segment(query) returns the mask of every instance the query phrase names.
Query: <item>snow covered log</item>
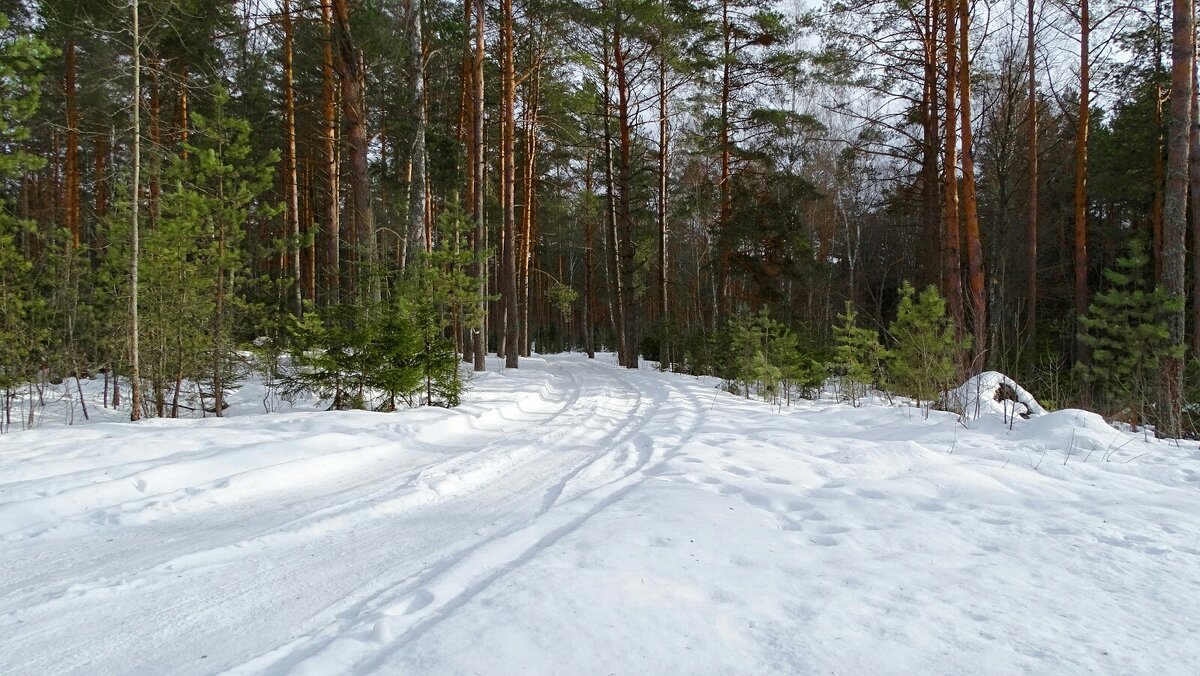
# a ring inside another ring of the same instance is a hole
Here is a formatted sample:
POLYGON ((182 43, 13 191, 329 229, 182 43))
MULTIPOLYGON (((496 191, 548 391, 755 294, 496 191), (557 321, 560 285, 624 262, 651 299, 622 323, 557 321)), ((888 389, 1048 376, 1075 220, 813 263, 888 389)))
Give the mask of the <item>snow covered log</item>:
POLYGON ((958 412, 970 420, 992 416, 1005 418, 1018 415, 1024 418, 1047 413, 1031 394, 1006 375, 995 371, 987 371, 971 378, 957 388, 948 392, 943 403, 946 410, 958 412))

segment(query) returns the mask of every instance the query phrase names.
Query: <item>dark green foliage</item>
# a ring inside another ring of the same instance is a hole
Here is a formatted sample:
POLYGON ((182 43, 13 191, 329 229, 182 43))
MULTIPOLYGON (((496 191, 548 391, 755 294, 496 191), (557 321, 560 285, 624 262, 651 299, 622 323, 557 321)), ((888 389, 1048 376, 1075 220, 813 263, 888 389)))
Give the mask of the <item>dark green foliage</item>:
POLYGON ((753 392, 765 400, 782 403, 791 400, 794 391, 803 396, 811 396, 812 391, 819 388, 827 372, 811 354, 801 348, 798 336, 784 324, 773 319, 767 309, 763 309, 757 315, 741 315, 731 318, 728 323, 728 341, 725 378, 747 397, 753 392))
POLYGON ((969 339, 957 340, 951 320, 946 316, 946 301, 933 285, 918 294, 907 281, 901 287, 897 318, 890 324, 889 331, 895 344, 887 353, 889 382, 896 388, 897 393, 914 398, 919 406, 923 402, 932 402, 957 383, 958 369, 955 362, 959 355, 969 348, 969 339))
POLYGON ((382 411, 393 411, 400 405, 430 405, 451 407, 459 404, 465 385, 459 367, 459 353, 447 330, 453 327, 478 328, 484 319, 479 312, 478 280, 468 274, 476 255, 461 242, 468 225, 457 208, 448 208, 439 217, 437 246, 406 271, 406 276, 393 280, 391 300, 374 309, 359 305, 342 305, 306 315, 292 330, 291 366, 281 380, 287 397, 310 391, 330 402, 330 409, 369 408, 382 411))
MULTIPOLYGON (((187 156, 173 156, 166 171, 160 213, 151 227, 143 228, 139 293, 142 375, 150 383, 149 396, 158 415, 168 415, 167 405, 184 380, 206 385, 208 397, 232 385, 245 367, 236 350, 235 331, 250 309, 238 292, 248 282, 243 237, 248 221, 277 214, 279 209, 262 198, 273 182, 275 153, 253 158, 249 123, 226 114, 227 94, 216 92, 212 116, 194 114, 187 156)), ((114 303, 127 294, 128 236, 128 204, 120 204, 109 220, 105 235, 114 243, 107 252, 106 271, 102 274, 114 303)), ((114 313, 110 324, 113 335, 125 334, 124 317, 114 313)))
POLYGON ((831 373, 840 380, 842 397, 857 406, 861 398, 869 392, 870 388, 882 386, 882 381, 885 351, 881 344, 876 330, 857 326, 857 313, 851 303, 847 300, 844 314, 838 314, 839 323, 833 328, 836 345, 831 366, 831 373))
POLYGON ((419 404, 449 406, 458 405, 464 388, 453 343, 443 335, 443 327, 434 308, 427 302, 400 297, 395 303, 368 314, 356 305, 344 305, 308 314, 293 327, 291 338, 291 364, 281 379, 284 395, 292 398, 303 393, 313 393, 328 402, 331 410, 364 409, 392 411, 402 404, 412 406, 419 404))
POLYGON ((39 360, 39 347, 46 343, 47 334, 44 324, 37 319, 44 313, 46 303, 35 291, 34 264, 24 256, 18 244, 31 230, 32 224, 11 214, 4 186, 11 177, 42 164, 40 159, 24 151, 21 144, 29 138, 28 121, 37 110, 40 91, 39 64, 50 54, 45 45, 33 38, 9 35, 9 20, 0 13, 0 387, 6 392, 23 381, 32 379, 39 360))
POLYGON ((1166 318, 1169 314, 1183 311, 1183 300, 1172 297, 1160 287, 1147 291, 1147 268, 1149 261, 1144 240, 1134 238, 1129 241, 1126 255, 1117 259, 1115 267, 1103 271, 1108 288, 1095 296, 1086 316, 1080 320, 1088 332, 1082 338, 1092 350, 1092 363, 1086 367, 1079 365, 1080 375, 1092 384, 1097 401, 1107 413, 1118 414, 1136 424, 1152 419, 1151 407, 1157 393, 1157 376, 1162 359, 1168 356, 1183 356, 1184 346, 1171 348, 1166 318))

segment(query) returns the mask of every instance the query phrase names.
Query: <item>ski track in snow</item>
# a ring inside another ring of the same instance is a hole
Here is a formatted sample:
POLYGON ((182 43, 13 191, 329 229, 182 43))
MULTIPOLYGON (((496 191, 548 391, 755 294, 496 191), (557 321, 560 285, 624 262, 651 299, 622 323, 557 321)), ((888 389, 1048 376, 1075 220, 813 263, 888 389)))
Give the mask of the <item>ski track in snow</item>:
POLYGON ((1008 426, 991 418, 960 425, 950 414, 813 402, 782 410, 716 391, 713 380, 617 368, 608 361, 566 356, 524 360, 521 371, 484 374, 459 410, 422 409, 394 414, 304 412, 47 428, 0 437, 0 673, 489 673, 1195 673, 1200 650, 1200 451, 1115 431, 1091 414, 1062 410, 1008 426))

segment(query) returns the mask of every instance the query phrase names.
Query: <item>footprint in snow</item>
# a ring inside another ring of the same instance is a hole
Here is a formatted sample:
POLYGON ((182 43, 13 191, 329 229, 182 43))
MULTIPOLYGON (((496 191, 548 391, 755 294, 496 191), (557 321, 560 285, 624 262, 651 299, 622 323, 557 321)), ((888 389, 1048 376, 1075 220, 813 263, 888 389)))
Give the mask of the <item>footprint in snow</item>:
POLYGON ((827 535, 817 535, 810 538, 811 542, 819 546, 835 546, 839 543, 834 537, 827 535))
POLYGON ((430 605, 435 599, 434 595, 429 591, 425 589, 419 589, 414 593, 414 597, 405 611, 406 616, 412 614, 430 605))

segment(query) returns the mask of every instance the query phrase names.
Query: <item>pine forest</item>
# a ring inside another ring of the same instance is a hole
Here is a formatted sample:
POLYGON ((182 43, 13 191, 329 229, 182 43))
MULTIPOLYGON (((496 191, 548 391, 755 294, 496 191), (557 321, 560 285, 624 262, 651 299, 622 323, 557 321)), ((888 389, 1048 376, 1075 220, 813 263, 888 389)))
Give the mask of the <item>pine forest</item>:
POLYGON ((12 402, 69 378, 104 378, 104 407, 127 408, 132 418, 222 415, 230 392, 256 368, 285 392, 320 392, 334 409, 454 406, 490 352, 515 369, 531 354, 615 352, 621 365, 723 377, 735 391, 783 401, 840 378, 851 401, 875 388, 930 402, 972 375, 996 369, 1026 384, 1049 407, 1080 407, 1173 439, 1197 432, 1189 402, 1200 400, 1200 196, 1200 116, 1197 111, 1195 22, 1192 1, 717 0, 0 0, 0 379, 7 430, 23 424, 12 402))

